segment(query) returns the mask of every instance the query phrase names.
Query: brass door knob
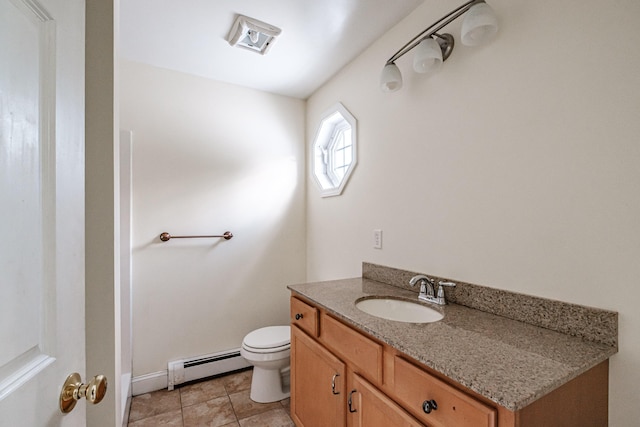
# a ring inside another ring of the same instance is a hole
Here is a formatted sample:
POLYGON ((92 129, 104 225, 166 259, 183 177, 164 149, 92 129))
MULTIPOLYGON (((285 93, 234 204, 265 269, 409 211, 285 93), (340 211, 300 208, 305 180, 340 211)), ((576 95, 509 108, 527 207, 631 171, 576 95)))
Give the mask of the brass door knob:
POLYGON ((99 403, 105 396, 107 388, 107 378, 103 375, 97 375, 87 384, 82 384, 80 374, 74 373, 67 377, 63 385, 60 395, 60 411, 67 414, 73 410, 78 400, 84 397, 88 401, 94 404, 99 403))

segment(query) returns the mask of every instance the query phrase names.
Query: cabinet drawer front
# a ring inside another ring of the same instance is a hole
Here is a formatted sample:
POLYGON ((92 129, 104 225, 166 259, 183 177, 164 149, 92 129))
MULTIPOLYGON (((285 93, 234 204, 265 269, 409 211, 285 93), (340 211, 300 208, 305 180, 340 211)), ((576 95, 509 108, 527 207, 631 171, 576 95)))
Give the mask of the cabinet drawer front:
POLYGON ((378 384, 382 382, 382 361, 383 347, 365 336, 329 316, 323 314, 321 317, 321 341, 338 356, 347 361, 354 371, 378 384))
POLYGON ((299 299, 292 297, 291 300, 291 321, 292 325, 296 325, 312 336, 317 337, 318 335, 318 318, 319 314, 317 309, 299 299))
POLYGON ((455 388, 404 360, 396 356, 394 362, 394 393, 399 401, 420 420, 430 426, 437 427, 496 427, 496 410, 455 388), (436 402, 438 408, 427 414, 423 409, 423 402, 432 400, 436 402))

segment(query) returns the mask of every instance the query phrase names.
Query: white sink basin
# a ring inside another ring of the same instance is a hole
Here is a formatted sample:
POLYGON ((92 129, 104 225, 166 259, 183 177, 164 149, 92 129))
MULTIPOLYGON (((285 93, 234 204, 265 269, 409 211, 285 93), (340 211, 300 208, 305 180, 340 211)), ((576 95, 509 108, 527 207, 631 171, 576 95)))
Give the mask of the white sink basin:
POLYGON ((360 310, 368 314, 385 319, 396 321, 412 323, 429 323, 441 320, 444 316, 440 312, 419 303, 391 298, 387 298, 369 297, 356 301, 356 307, 360 310))

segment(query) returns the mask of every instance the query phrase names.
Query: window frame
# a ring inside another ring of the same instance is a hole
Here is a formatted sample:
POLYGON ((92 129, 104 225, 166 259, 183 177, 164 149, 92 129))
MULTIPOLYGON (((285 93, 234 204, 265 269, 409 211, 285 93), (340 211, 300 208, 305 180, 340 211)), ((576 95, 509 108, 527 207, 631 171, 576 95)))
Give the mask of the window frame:
POLYGON ((341 103, 337 103, 322 115, 314 138, 311 145, 311 174, 319 189, 321 197, 327 197, 341 195, 357 163, 357 120, 341 103), (351 161, 346 168, 341 179, 335 172, 335 153, 341 149, 336 149, 340 137, 350 140, 344 142, 345 149, 350 147, 351 161), (345 133, 351 133, 347 137, 345 133))

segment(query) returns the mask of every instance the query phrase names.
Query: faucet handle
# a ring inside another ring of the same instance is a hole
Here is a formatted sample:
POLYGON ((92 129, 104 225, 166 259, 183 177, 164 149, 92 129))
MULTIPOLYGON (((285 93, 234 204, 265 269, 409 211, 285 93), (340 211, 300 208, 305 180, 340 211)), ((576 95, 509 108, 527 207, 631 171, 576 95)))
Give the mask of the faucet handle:
POLYGON ((444 287, 454 287, 457 285, 453 282, 447 281, 439 281, 438 283, 437 298, 438 299, 440 304, 446 304, 446 297, 444 291, 444 287))
POLYGON ((439 281, 438 284, 440 286, 455 287, 456 285, 456 283, 448 281, 439 281))

